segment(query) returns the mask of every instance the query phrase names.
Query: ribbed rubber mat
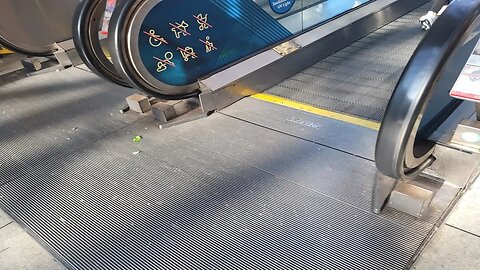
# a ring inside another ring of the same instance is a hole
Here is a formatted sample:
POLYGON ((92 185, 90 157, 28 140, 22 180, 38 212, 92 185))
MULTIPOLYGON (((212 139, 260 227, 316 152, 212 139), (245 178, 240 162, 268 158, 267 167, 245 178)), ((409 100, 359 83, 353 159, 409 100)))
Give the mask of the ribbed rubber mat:
POLYGON ((418 22, 418 18, 427 12, 431 4, 428 4, 394 21, 312 66, 276 85, 266 91, 267 93, 330 110, 380 122, 383 118, 388 103, 398 79, 411 56, 424 34, 418 22))

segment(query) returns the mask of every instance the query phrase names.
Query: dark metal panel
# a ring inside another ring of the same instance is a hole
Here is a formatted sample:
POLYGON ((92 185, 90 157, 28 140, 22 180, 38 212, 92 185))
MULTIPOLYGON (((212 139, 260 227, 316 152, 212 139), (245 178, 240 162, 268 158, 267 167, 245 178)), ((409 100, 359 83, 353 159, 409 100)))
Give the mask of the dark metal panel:
POLYGON ((52 55, 56 48, 54 44, 58 42, 72 38, 72 22, 75 9, 80 0, 44 0, 40 1, 30 0, 0 0, 0 43, 13 50, 32 55, 52 55))

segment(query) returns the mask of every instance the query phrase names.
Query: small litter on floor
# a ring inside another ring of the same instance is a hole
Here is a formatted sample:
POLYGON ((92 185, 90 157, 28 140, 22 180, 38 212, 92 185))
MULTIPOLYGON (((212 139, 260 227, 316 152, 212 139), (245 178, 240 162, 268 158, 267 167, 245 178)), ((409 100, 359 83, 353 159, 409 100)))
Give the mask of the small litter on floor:
POLYGON ((133 138, 133 142, 138 143, 144 138, 141 136, 136 136, 133 138))

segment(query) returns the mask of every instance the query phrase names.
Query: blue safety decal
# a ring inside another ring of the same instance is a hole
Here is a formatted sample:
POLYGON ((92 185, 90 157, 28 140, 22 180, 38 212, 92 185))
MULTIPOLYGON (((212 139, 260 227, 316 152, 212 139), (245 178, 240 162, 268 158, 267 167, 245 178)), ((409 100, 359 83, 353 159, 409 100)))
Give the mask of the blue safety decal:
POLYGON ((139 51, 143 64, 152 76, 164 83, 177 86, 188 85, 209 74, 278 42, 290 38, 292 34, 254 2, 249 0, 182 0, 165 0, 160 2, 150 10, 142 23, 138 42, 139 46, 139 51))
POLYGON ((291 10, 295 3, 295 0, 269 0, 269 3, 271 8, 275 13, 280 14, 284 14, 291 10))

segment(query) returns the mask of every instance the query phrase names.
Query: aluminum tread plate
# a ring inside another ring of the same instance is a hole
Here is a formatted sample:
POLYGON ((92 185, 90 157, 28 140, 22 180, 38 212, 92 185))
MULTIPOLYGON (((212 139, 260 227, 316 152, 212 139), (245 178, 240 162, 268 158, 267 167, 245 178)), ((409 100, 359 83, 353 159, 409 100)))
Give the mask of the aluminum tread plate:
POLYGON ((264 92, 333 111, 355 116, 370 120, 381 122, 389 100, 404 68, 424 34, 418 22, 418 18, 427 12, 431 4, 427 4, 390 23, 308 68, 268 89, 264 92))
POLYGON ((28 82, 18 81, 2 88, 0 96, 12 98, 2 104, 9 108, 0 115, 2 130, 2 148, 17 156, 5 168, 11 172, 19 172, 0 185, 0 205, 70 269, 404 269, 457 192, 455 188, 441 187, 429 214, 420 220, 390 209, 380 216, 370 213, 370 198, 373 182, 374 165, 372 161, 221 114, 161 131, 150 118, 138 118, 131 114, 121 115, 109 111, 121 106, 129 90, 119 88, 116 93, 110 84, 97 81, 88 86, 83 84, 96 77, 84 71, 72 70, 30 77, 28 82), (143 140, 138 144, 131 142, 134 135, 143 135, 143 140), (60 82, 77 81, 67 91, 60 82), (17 90, 26 99, 15 99, 17 90), (65 140, 63 129, 72 140, 65 140), (75 84, 86 86, 77 91, 75 84), (97 102, 87 110, 88 102, 97 102), (79 126, 78 130, 71 131, 72 126, 79 126))

